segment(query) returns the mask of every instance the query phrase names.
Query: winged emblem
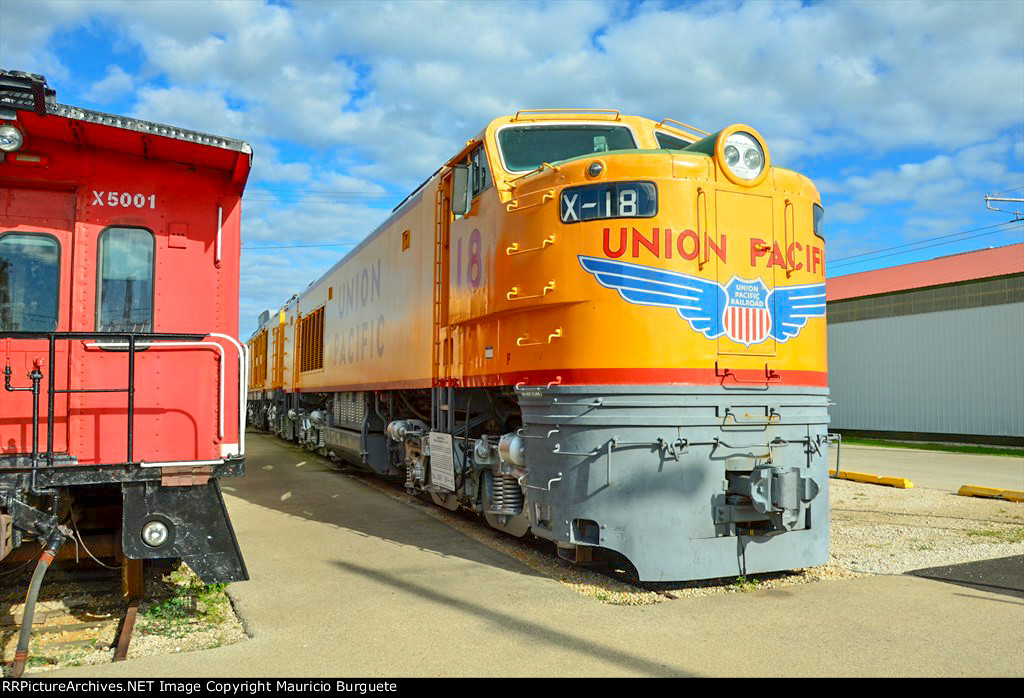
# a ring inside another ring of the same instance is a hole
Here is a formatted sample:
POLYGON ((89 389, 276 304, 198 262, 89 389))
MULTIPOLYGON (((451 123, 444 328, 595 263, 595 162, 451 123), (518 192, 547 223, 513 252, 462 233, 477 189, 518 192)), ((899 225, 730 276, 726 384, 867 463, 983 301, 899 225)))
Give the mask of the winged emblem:
POLYGON ((798 335, 808 318, 825 317, 825 284, 778 287, 770 291, 760 279, 750 280, 734 277, 725 285, 698 277, 648 266, 580 255, 579 260, 583 269, 592 274, 602 286, 616 290, 622 299, 634 304, 673 308, 696 331, 711 339, 725 336, 748 347, 771 337, 782 343, 798 335))

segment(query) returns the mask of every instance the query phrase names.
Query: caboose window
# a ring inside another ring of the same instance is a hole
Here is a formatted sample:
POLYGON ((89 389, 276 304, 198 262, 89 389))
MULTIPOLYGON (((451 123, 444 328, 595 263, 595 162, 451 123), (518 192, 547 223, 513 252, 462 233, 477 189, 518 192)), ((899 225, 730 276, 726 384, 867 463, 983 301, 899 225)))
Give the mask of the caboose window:
POLYGON ((637 147, 632 133, 628 127, 591 124, 567 125, 547 125, 506 127, 500 130, 497 137, 505 167, 509 172, 522 172, 534 170, 544 163, 550 163, 580 156, 614 150, 631 149, 637 147))
POLYGON ((150 231, 138 228, 109 228, 101 232, 99 239, 99 273, 97 309, 97 331, 153 332, 154 260, 155 238, 150 231))
POLYGON ((0 331, 52 331, 56 329, 59 292, 59 246, 55 238, 44 234, 25 234, 5 233, 0 236, 0 331))

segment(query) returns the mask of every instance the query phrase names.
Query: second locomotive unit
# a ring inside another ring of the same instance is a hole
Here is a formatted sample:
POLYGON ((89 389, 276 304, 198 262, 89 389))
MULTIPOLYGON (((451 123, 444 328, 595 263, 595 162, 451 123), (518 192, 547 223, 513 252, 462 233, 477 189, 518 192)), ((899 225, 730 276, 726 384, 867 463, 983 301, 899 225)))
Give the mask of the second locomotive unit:
POLYGON ((538 110, 495 119, 392 212, 389 218, 337 264, 273 315, 266 313, 250 341, 249 423, 337 459, 404 481, 410 491, 427 493, 439 506, 475 510, 493 527, 519 537, 529 533, 556 543, 560 556, 573 561, 628 560, 640 581, 690 580, 814 566, 828 559, 827 404, 823 215, 818 193, 807 177, 772 165, 768 147, 755 129, 738 123, 709 135, 669 119, 659 122, 606 110, 538 110))

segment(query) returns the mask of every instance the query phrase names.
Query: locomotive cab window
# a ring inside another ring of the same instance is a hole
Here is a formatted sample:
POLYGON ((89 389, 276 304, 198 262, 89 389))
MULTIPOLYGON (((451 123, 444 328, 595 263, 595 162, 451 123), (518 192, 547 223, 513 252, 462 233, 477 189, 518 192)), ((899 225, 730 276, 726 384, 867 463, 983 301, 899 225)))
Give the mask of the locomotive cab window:
POLYGON ((487 156, 483 146, 479 146, 469 157, 469 163, 471 171, 472 196, 474 198, 491 185, 491 179, 487 156))
POLYGON ((657 131, 655 135, 660 148, 672 150, 682 150, 693 143, 692 142, 663 132, 657 131))
POLYGON ((505 127, 498 132, 497 138, 505 169, 511 172, 527 172, 538 168, 544 163, 551 163, 589 154, 636 148, 636 142, 630 129, 625 126, 614 126, 599 124, 546 124, 540 125, 505 127))
POLYGON ((97 331, 153 332, 154 262, 155 237, 150 231, 139 228, 109 228, 101 232, 99 239, 99 269, 97 311, 97 331))
POLYGON ((52 236, 40 233, 25 234, 15 233, 2 233, 0 237, 0 331, 54 331, 57 325, 59 290, 59 243, 52 236))
MULTIPOLYGON (((491 174, 485 148, 481 145, 456 167, 453 196, 460 200, 454 201, 452 210, 457 219, 469 214, 471 202, 492 184, 491 174), (462 196, 465 195, 465 213, 459 206, 462 196), (463 185, 462 176, 467 178, 463 185)), ((403 233, 403 251, 405 248, 405 239, 403 233)))

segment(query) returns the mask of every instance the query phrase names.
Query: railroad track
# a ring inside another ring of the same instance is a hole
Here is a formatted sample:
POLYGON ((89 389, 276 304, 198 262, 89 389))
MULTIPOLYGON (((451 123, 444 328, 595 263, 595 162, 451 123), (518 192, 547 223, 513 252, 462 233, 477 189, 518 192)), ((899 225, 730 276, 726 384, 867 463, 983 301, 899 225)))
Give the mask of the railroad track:
MULTIPOLYGON (((114 650, 113 661, 125 659, 133 630, 135 613, 142 595, 142 566, 135 564, 109 569, 93 569, 76 565, 72 559, 58 563, 46 576, 32 619, 32 638, 30 646, 30 665, 55 664, 56 658, 78 648, 114 650), (133 598, 126 601, 126 589, 133 594, 133 598), (138 579, 128 579, 137 574, 138 579)), ((2 654, 0 661, 5 675, 10 675, 22 622, 25 594, 34 565, 25 563, 10 565, 0 572, 3 588, 0 592, 0 647, 2 654)))

